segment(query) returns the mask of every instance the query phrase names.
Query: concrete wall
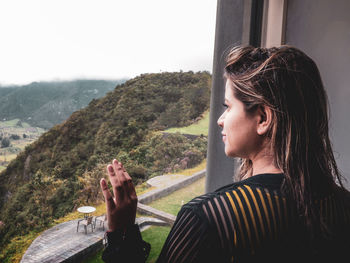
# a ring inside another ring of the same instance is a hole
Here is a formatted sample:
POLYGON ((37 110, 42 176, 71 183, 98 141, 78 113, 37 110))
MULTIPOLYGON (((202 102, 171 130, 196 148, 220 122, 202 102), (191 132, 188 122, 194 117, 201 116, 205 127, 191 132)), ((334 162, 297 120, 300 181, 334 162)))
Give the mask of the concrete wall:
POLYGON ((217 9, 217 15, 214 52, 213 67, 213 76, 210 109, 210 120, 208 140, 207 166, 206 187, 206 192, 210 192, 215 190, 220 187, 233 181, 234 167, 234 159, 226 157, 224 150, 224 145, 222 141, 221 129, 217 124, 217 120, 224 110, 222 104, 224 100, 224 89, 225 85, 223 77, 224 59, 224 53, 229 47, 242 44, 244 10, 244 0, 218 0, 217 9))
POLYGON ((311 57, 315 61, 319 68, 326 89, 328 94, 330 105, 330 133, 336 159, 340 169, 349 182, 346 184, 348 189, 350 188, 350 95, 350 76, 349 72, 350 58, 350 1, 346 0, 291 0, 288 1, 286 23, 286 43, 298 47, 311 57))

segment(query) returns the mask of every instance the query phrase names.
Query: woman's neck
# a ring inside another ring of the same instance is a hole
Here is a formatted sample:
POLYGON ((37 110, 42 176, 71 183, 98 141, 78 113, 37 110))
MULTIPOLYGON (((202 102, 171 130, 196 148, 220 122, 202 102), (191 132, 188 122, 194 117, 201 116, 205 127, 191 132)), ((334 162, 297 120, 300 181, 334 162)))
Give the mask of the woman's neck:
POLYGON ((274 160, 274 158, 272 152, 269 147, 265 147, 260 151, 258 151, 255 155, 251 157, 252 165, 252 176, 259 174, 266 173, 282 173, 283 171, 277 167, 276 166, 274 160))

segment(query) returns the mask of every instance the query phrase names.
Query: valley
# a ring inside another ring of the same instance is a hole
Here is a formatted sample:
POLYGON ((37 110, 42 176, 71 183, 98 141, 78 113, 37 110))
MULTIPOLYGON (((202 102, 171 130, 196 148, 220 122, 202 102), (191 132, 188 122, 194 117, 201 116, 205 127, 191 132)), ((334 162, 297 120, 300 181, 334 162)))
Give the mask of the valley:
POLYGON ((16 158, 17 154, 25 149, 25 147, 33 142, 39 138, 45 131, 45 129, 37 127, 32 127, 29 123, 23 122, 19 119, 14 119, 7 121, 0 121, 0 139, 1 137, 0 144, 0 172, 4 170, 8 166, 9 162, 16 158), (6 137, 9 141, 9 147, 3 147, 2 142, 6 137))

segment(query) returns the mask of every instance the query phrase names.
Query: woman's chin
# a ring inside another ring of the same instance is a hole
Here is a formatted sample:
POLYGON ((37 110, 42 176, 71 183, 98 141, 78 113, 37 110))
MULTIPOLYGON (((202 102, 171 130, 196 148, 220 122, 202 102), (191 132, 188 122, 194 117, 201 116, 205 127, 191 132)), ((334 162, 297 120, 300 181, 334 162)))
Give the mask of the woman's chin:
POLYGON ((228 148, 229 147, 225 147, 225 154, 227 157, 238 158, 245 158, 243 157, 239 154, 237 154, 237 152, 233 150, 228 148))
POLYGON ((238 157, 233 153, 235 152, 232 152, 229 148, 228 150, 225 146, 225 155, 229 157, 238 157))

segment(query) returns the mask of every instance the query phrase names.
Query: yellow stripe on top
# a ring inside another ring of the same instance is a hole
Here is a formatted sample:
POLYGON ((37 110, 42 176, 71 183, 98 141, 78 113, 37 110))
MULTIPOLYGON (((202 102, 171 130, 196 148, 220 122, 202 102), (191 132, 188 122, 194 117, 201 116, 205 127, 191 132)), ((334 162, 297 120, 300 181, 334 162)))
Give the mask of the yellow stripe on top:
POLYGON ((279 198, 276 193, 274 195, 277 206, 277 211, 279 216, 280 224, 280 228, 282 231, 282 222, 283 224, 282 219, 281 209, 280 207, 279 198))
POLYGON ((236 227, 234 225, 233 221, 232 216, 228 208, 228 207, 227 203, 225 199, 221 194, 220 198, 225 208, 227 215, 229 218, 229 222, 231 226, 233 232, 234 238, 234 245, 236 248, 237 242, 237 234, 236 227))
MULTIPOLYGON (((242 240, 242 246, 245 247, 245 239, 241 223, 240 219, 236 206, 233 201, 232 198, 228 192, 226 192, 226 194, 229 200, 234 211, 235 216, 237 220, 240 233, 240 236, 242 240)), ((237 240, 234 240, 235 244, 237 244, 237 240)), ((236 239, 236 236, 235 237, 236 239)))
POLYGON ((272 234, 270 221, 267 208, 264 198, 263 198, 261 190, 257 188, 258 189, 256 189, 259 195, 260 199, 261 200, 265 215, 265 216, 267 223, 269 232, 271 236, 272 239, 272 234))
POLYGON ((265 227, 264 228, 261 212, 259 207, 255 196, 252 190, 248 185, 244 185, 245 188, 248 189, 248 190, 250 194, 256 209, 256 213, 257 212, 260 224, 263 234, 264 238, 266 236, 265 227))
POLYGON ((240 187, 238 187, 238 188, 242 194, 244 198, 248 208, 253 224, 254 230, 256 235, 258 246, 260 246, 260 241, 258 231, 256 224, 255 217, 253 213, 252 208, 249 201, 247 196, 243 189, 240 187))
MULTIPOLYGON (((254 247, 252 241, 251 233, 249 225, 245 211, 241 200, 236 191, 235 189, 233 192, 233 193, 235 196, 240 207, 243 217, 244 221, 247 231, 249 240, 252 248, 254 247)), ((254 250, 252 250, 253 255, 254 254, 254 250)))
POLYGON ((276 240, 277 238, 277 225, 275 215, 274 208, 272 202, 271 196, 267 189, 265 189, 266 195, 271 209, 273 222, 274 223, 275 235, 276 240))

